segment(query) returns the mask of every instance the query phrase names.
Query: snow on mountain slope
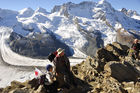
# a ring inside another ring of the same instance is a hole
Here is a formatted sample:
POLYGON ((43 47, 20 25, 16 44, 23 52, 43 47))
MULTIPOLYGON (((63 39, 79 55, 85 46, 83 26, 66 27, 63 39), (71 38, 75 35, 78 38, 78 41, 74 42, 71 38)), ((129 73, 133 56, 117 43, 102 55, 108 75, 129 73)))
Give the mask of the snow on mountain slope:
POLYGON ((34 11, 32 8, 25 8, 21 10, 20 9, 18 16, 19 17, 29 17, 33 15, 34 11))
MULTIPOLYGON (((62 41, 63 42, 73 48, 73 49, 76 48, 80 50, 86 46, 89 42, 86 36, 91 36, 91 38, 96 38, 95 32, 98 30, 101 34, 101 38, 104 42, 104 46, 108 43, 113 43, 111 42, 117 41, 116 38, 117 30, 120 29, 124 29, 128 31, 129 33, 129 30, 134 30, 135 33, 139 33, 140 29, 140 24, 139 20, 137 20, 129 16, 128 16, 123 12, 118 11, 113 8, 110 3, 109 4, 106 0, 102 0, 97 3, 89 1, 82 2, 78 4, 71 3, 71 2, 58 6, 56 6, 53 8, 51 13, 48 13, 45 9, 41 8, 41 7, 35 10, 34 10, 30 8, 26 8, 17 12, 8 12, 11 10, 5 10, 1 9, 1 19, 3 19, 0 24, 3 26, 10 26, 13 30, 15 32, 25 37, 29 36, 33 33, 47 33, 54 34, 58 40, 62 41), (7 13, 6 17, 2 16, 4 11, 9 13, 7 13), (7 14, 12 14, 10 15, 7 14)), ((133 12, 129 10, 127 14, 135 15, 137 14, 133 12)))
MULTIPOLYGON (((47 12, 45 9, 41 8, 41 7, 35 10, 34 10, 30 8, 26 8, 18 12, 16 12, 10 13, 12 18, 11 20, 9 15, 8 14, 6 18, 2 20, 1 24, 4 26, 6 25, 12 27, 13 31, 25 37, 27 37, 35 33, 47 33, 55 35, 56 38, 74 49, 79 49, 80 51, 89 44, 88 37, 95 39, 97 38, 97 35, 95 35, 96 31, 100 31, 101 35, 100 39, 102 39, 105 45, 112 42, 116 41, 117 35, 116 35, 118 30, 120 29, 124 29, 128 31, 129 33, 129 30, 133 30, 135 33, 139 33, 140 29, 140 24, 139 20, 137 20, 128 16, 124 13, 116 10, 112 7, 110 3, 109 4, 106 0, 102 0, 97 3, 91 1, 87 1, 76 4, 69 2, 65 4, 58 6, 56 6, 53 8, 51 13, 47 12)), ((1 11, 7 11, 2 9, 1 9, 1 11)))

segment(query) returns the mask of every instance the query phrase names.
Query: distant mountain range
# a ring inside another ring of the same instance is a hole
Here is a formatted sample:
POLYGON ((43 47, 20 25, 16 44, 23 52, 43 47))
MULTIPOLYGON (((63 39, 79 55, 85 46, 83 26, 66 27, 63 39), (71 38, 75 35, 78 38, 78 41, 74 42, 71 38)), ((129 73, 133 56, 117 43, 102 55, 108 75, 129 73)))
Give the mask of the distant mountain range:
POLYGON ((13 11, 4 9, 0 9, 0 26, 7 27, 11 28, 13 31, 10 36, 9 40, 9 44, 12 50, 18 53, 26 56, 44 58, 51 52, 55 51, 56 49, 60 47, 65 49, 67 55, 69 56, 73 56, 82 57, 86 55, 94 56, 96 52, 97 48, 99 48, 103 47, 109 43, 116 42, 130 46, 134 38, 136 38, 140 39, 140 16, 136 11, 128 10, 124 8, 121 10, 115 10, 106 0, 102 0, 97 3, 90 1, 85 1, 78 4, 75 4, 71 2, 66 3, 62 5, 54 7, 51 12, 47 12, 46 9, 40 8, 34 10, 30 8, 26 8, 22 10, 18 11, 13 11))

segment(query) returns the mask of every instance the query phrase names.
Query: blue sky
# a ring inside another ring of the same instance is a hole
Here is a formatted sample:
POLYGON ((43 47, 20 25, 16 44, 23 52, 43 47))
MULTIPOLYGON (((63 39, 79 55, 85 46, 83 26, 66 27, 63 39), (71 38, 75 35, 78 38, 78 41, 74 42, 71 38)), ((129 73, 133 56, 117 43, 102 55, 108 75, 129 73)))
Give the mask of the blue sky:
MULTIPOLYGON (((92 1, 97 2, 100 0, 0 0, 0 8, 7 9, 16 10, 20 10, 24 8, 30 7, 34 9, 38 8, 36 7, 41 7, 46 9, 47 11, 51 11, 52 8, 56 5, 60 5, 67 2, 71 2, 70 1, 74 3, 79 3, 83 1, 92 1)), ((111 4, 115 9, 119 9, 124 8, 135 10, 140 14, 140 0, 106 0, 111 3, 111 4)))

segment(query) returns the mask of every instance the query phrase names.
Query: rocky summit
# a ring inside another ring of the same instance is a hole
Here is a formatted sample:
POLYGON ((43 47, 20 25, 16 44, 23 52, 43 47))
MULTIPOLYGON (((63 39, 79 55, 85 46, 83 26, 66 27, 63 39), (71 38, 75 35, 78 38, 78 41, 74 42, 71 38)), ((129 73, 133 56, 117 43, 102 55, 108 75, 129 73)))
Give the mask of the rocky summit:
MULTIPOLYGON (((139 60, 134 60, 130 58, 132 57, 127 56, 129 48, 127 46, 114 42, 116 43, 109 44, 104 48, 99 49, 97 52, 95 57, 88 57, 82 62, 81 63, 71 67, 71 69, 75 77, 75 80, 77 84, 77 87, 72 87, 68 90, 64 89, 65 90, 60 91, 60 93, 140 93, 140 64, 139 60)), ((34 80, 29 80, 23 83, 16 81, 11 82, 11 86, 7 86, 6 88, 2 88, 0 89, 0 93, 44 93, 43 88, 43 86, 39 86, 37 82, 37 79, 32 79, 34 80)))
MULTIPOLYGON (((84 1, 78 4, 73 3, 71 2, 65 3, 61 5, 57 5, 52 8, 51 12, 47 12, 46 9, 44 9, 40 7, 34 10, 30 8, 26 8, 19 11, 14 11, 0 8, 0 27, 12 29, 11 30, 7 35, 11 37, 7 40, 10 47, 13 51, 21 55, 30 57, 39 58, 46 58, 46 57, 51 51, 55 50, 60 47, 64 48, 66 50, 68 56, 74 56, 72 55, 79 57, 84 56, 83 54, 91 56, 95 56, 95 52, 96 53, 98 48, 101 48, 110 43, 114 42, 118 42, 125 45, 130 46, 135 38, 140 39, 140 15, 135 11, 124 8, 121 10, 117 10, 106 0, 97 0, 100 2, 94 2, 90 0, 91 1, 84 1)), ((0 31, 3 38, 6 34, 2 34, 5 32, 1 31, 0 31)))

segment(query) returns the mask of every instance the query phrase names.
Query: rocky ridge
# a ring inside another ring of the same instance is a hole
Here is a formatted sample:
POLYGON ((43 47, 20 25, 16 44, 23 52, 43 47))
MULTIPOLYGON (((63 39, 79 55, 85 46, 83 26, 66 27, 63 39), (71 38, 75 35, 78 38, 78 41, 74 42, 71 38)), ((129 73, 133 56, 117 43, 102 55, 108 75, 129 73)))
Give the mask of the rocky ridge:
MULTIPOLYGON (((49 51, 55 50, 59 47, 63 48, 66 50, 70 50, 66 52, 70 56, 76 54, 81 55, 77 57, 79 57, 83 54, 91 56, 95 56, 95 52, 96 52, 98 48, 101 48, 108 44, 113 42, 117 42, 130 46, 133 41, 133 39, 137 38, 140 39, 140 16, 136 11, 128 10, 124 8, 120 11, 117 10, 112 7, 110 3, 106 0, 100 0, 99 2, 85 1, 78 4, 75 4, 71 2, 65 3, 64 4, 55 6, 50 13, 46 11, 47 10, 40 7, 35 10, 34 10, 30 8, 26 8, 19 11, 15 11, 4 9, 0 9, 0 26, 4 27, 8 27, 12 29, 12 33, 9 33, 11 37, 17 36, 15 37, 20 37, 21 38, 17 38, 9 39, 11 49, 18 54, 30 57, 39 58, 45 57, 51 52, 49 51), (29 47, 24 47, 24 43, 27 46, 29 47), (56 47, 55 46, 59 45, 60 46, 56 47), (15 33, 17 34, 12 35, 15 33), (50 43, 51 41, 51 44, 47 44, 50 43)), ((5 36, 5 34, 1 35, 5 36)))
MULTIPOLYGON (((69 90, 64 90, 66 89, 62 90, 66 92, 63 93, 139 93, 140 91, 140 62, 137 60, 132 60, 131 57, 127 56, 129 48, 128 46, 122 45, 118 43, 114 42, 115 43, 109 44, 104 48, 99 49, 97 52, 95 57, 87 57, 86 60, 81 63, 71 67, 73 73, 75 77, 75 81, 76 81, 78 85, 77 88, 72 88, 69 90)), ((37 80, 35 79, 31 80, 30 80, 23 83, 16 81, 11 82, 11 86, 7 86, 6 88, 0 89, 0 92, 3 93, 44 93, 43 91, 43 87, 37 85, 37 80)))

